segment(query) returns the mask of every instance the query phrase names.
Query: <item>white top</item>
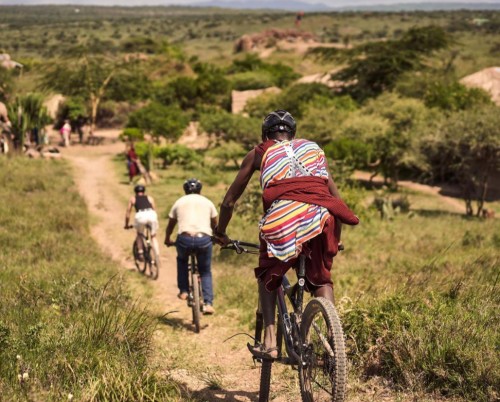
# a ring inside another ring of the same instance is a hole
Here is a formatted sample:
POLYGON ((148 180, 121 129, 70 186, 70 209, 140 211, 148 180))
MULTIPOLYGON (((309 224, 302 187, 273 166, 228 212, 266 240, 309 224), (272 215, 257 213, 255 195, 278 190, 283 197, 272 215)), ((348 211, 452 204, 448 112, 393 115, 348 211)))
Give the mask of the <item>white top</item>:
POLYGON ((211 219, 217 217, 218 213, 213 203, 207 198, 199 194, 188 194, 178 199, 172 207, 169 213, 169 218, 176 219, 178 226, 178 233, 186 232, 193 233, 203 233, 212 236, 211 219))

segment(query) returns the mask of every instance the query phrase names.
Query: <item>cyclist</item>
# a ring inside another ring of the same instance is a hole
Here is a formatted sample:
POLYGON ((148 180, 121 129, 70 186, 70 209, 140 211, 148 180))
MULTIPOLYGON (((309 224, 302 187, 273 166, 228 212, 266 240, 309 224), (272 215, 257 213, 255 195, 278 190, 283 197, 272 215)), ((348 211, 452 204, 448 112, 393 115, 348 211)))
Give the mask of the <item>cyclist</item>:
POLYGON ((202 183, 194 177, 185 181, 183 187, 185 194, 175 202, 169 213, 169 219, 166 230, 165 245, 169 246, 176 245, 177 251, 177 279, 179 291, 178 298, 185 301, 188 296, 189 281, 188 276, 188 266, 189 250, 195 250, 201 279, 204 302, 204 314, 214 314, 211 265, 212 247, 211 237, 214 229, 217 224, 217 211, 212 201, 201 195, 202 183), (171 239, 171 234, 178 223, 178 235, 175 243, 171 239))
POLYGON ((306 288, 317 296, 322 296, 333 302, 333 288, 330 272, 334 255, 337 253, 341 230, 341 222, 349 224, 358 224, 358 219, 342 201, 336 186, 330 174, 323 150, 314 142, 303 139, 295 139, 296 123, 291 114, 284 110, 276 110, 265 117, 262 124, 262 142, 247 154, 235 179, 227 191, 221 206, 219 224, 214 234, 218 244, 227 245, 230 240, 225 232, 232 215, 234 206, 246 187, 254 172, 260 169, 260 180, 263 192, 264 215, 259 224, 260 232, 260 246, 259 267, 254 270, 259 283, 259 295, 262 307, 265 327, 264 343, 255 348, 249 344, 250 351, 255 357, 273 359, 277 357, 275 330, 275 316, 276 290, 280 285, 284 274, 295 262, 299 254, 304 251, 310 259, 306 273, 306 288))
POLYGON ((134 227, 136 228, 137 232, 136 242, 140 260, 143 260, 144 247, 141 235, 146 227, 145 226, 149 224, 151 228, 152 245, 157 255, 159 255, 159 249, 156 234, 159 227, 155 203, 153 197, 145 195, 146 188, 142 185, 136 185, 134 188, 135 195, 130 198, 129 201, 126 212, 125 221, 125 229, 129 228, 129 224, 132 207, 135 207, 134 227))

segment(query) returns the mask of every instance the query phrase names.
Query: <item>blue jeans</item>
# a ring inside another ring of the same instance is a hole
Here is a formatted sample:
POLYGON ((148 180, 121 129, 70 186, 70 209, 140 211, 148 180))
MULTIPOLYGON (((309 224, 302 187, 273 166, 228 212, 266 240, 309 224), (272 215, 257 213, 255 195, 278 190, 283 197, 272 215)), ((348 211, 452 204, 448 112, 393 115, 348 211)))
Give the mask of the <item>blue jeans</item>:
POLYGON ((211 269, 212 241, 210 236, 198 237, 193 237, 179 234, 176 240, 177 256, 177 280, 179 291, 188 293, 189 284, 188 275, 189 250, 194 250, 196 253, 198 268, 200 274, 204 301, 205 304, 213 304, 212 276, 211 269))

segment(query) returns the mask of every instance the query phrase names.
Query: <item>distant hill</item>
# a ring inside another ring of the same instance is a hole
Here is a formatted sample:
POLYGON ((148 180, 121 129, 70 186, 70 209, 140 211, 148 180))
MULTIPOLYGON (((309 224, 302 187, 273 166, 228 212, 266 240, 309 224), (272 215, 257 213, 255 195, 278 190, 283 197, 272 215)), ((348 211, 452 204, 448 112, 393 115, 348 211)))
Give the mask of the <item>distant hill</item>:
MULTIPOLYGON (((464 2, 431 2, 427 1, 419 2, 387 4, 386 0, 337 0, 334 7, 327 5, 320 1, 313 3, 297 0, 275 0, 271 2, 264 0, 193 0, 189 3, 181 3, 189 8, 204 7, 209 7, 227 9, 243 9, 252 10, 265 9, 312 12, 345 11, 382 11, 386 12, 409 11, 427 11, 467 9, 472 10, 500 10, 500 0, 493 2, 476 2, 472 0, 464 2), (366 6, 368 2, 372 4, 366 6)), ((49 0, 0 0, 0 5, 32 5, 51 4, 58 5, 69 4, 78 6, 171 6, 176 0, 49 0)))

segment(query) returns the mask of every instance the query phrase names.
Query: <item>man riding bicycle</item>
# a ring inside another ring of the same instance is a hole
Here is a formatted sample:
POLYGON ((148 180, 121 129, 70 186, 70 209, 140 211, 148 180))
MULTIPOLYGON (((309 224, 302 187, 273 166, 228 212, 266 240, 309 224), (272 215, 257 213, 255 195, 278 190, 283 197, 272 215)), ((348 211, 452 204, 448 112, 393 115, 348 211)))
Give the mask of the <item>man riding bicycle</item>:
POLYGON ((196 254, 197 262, 202 284, 204 303, 204 314, 214 314, 211 265, 212 247, 212 242, 211 238, 213 230, 217 224, 217 211, 212 201, 201 195, 202 184, 198 179, 187 179, 183 186, 185 194, 175 202, 170 211, 165 240, 167 246, 176 245, 177 251, 177 279, 179 291, 178 298, 185 301, 188 297, 189 286, 188 273, 189 250, 193 250, 196 254), (178 223, 178 235, 175 243, 171 239, 171 234, 178 223))
POLYGON ((145 229, 146 225, 150 225, 151 231, 152 245, 157 254, 155 255, 159 255, 159 249, 156 234, 159 227, 155 204, 153 197, 145 195, 146 188, 142 185, 136 185, 134 189, 135 195, 130 198, 129 201, 126 212, 125 221, 125 229, 130 228, 129 224, 132 207, 134 207, 136 211, 134 219, 134 226, 137 231, 136 243, 139 255, 139 260, 143 261, 144 250, 144 246, 141 235, 145 229))
POLYGON ((265 325, 264 343, 256 348, 249 349, 256 358, 271 359, 277 358, 275 330, 275 316, 276 290, 281 284, 283 276, 294 264, 299 254, 305 252, 309 260, 308 268, 306 272, 306 287, 317 297, 323 297, 333 302, 333 286, 330 273, 333 259, 338 250, 342 223, 354 225, 358 223, 358 219, 342 201, 336 186, 328 170, 327 162, 323 151, 316 143, 303 139, 295 139, 296 123, 291 114, 284 110, 277 110, 267 115, 262 124, 262 142, 247 154, 235 179, 229 188, 221 205, 219 226, 215 229, 215 236, 219 244, 227 245, 230 241, 225 231, 231 218, 234 206, 246 187, 254 172, 260 170, 260 180, 263 192, 264 215, 259 224, 260 232, 260 246, 259 267, 254 270, 259 283, 259 293, 265 325))

